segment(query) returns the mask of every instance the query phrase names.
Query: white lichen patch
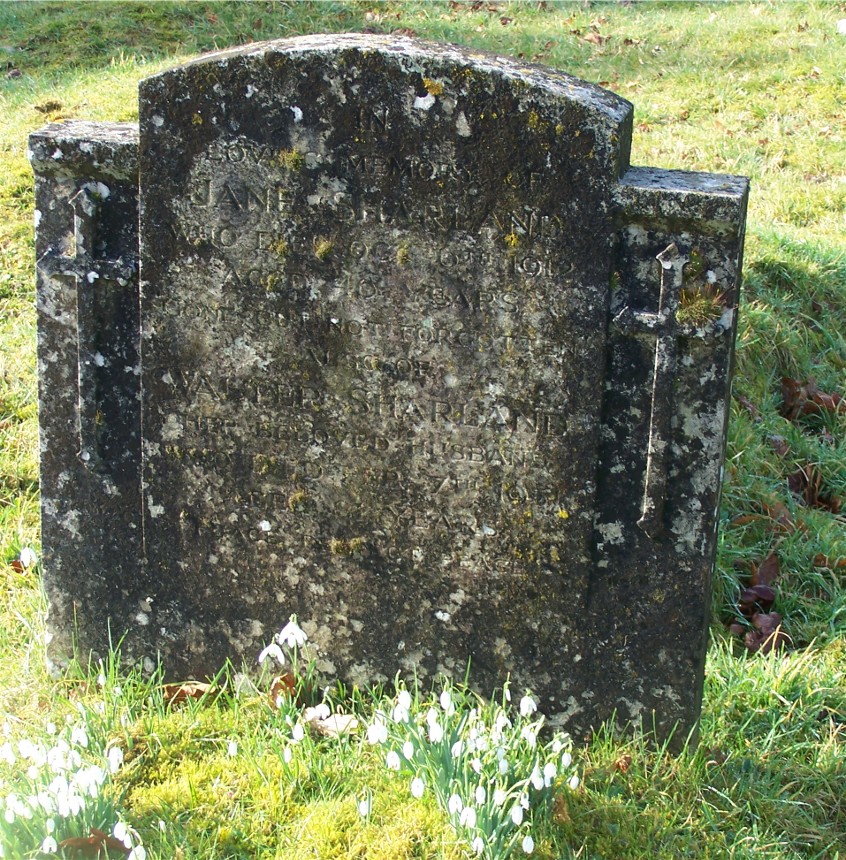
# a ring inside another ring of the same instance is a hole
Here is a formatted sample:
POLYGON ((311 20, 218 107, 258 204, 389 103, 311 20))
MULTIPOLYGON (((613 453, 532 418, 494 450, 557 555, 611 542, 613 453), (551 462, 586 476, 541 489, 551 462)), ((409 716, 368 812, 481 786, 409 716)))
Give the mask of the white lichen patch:
POLYGON ((414 108, 420 110, 427 111, 436 103, 436 97, 430 93, 425 96, 417 96, 414 101, 414 108))
POLYGON ((152 495, 148 495, 148 509, 151 517, 154 519, 164 514, 165 510, 164 506, 155 504, 152 495))
POLYGON ((603 539, 603 543, 619 545, 625 543, 624 528, 622 522, 615 522, 611 523, 602 523, 598 524, 597 528, 603 539))
POLYGON ((163 442, 172 442, 177 440, 183 435, 184 427, 178 416, 173 413, 167 416, 161 430, 161 438, 163 442))

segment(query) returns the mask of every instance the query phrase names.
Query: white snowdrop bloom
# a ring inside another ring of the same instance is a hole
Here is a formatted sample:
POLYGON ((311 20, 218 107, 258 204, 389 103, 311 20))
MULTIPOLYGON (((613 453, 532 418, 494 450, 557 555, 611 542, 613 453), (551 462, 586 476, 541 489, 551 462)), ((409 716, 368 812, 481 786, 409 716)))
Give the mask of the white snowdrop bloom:
POLYGON ((122 696, 122 688, 119 686, 115 686, 113 689, 113 694, 116 698, 122 696))
POLYGON ((497 715, 494 728, 501 734, 507 728, 511 728, 512 724, 510 720, 505 714, 501 713, 497 715))
POLYGON ((459 739, 452 745, 451 750, 451 754, 453 758, 458 758, 461 756, 464 749, 464 742, 459 739))
POLYGON ((127 856, 126 860, 146 860, 146 856, 147 857, 145 848, 141 845, 137 845, 131 850, 127 856))
POLYGON ((97 682, 98 686, 103 687, 105 686, 107 680, 105 674, 101 672, 97 678, 97 682))
POLYGON ((229 757, 235 757, 238 752, 238 747, 237 742, 233 741, 229 741, 227 748, 227 753, 229 757))
POLYGON ((31 765, 27 770, 27 775, 30 780, 34 781, 38 779, 40 772, 39 768, 35 765, 31 765))
POLYGON ((422 797, 425 789, 425 785, 423 779, 419 777, 416 777, 411 780, 410 788, 412 796, 418 799, 422 797))
POLYGON ((393 709, 391 717, 394 722, 401 723, 409 722, 410 717, 409 710, 398 703, 393 709))
POLYGON ((578 787, 580 783, 579 775, 573 775, 568 782, 568 786, 569 786, 571 790, 575 791, 578 787))
POLYGON ((123 843, 127 849, 131 848, 131 838, 126 826, 123 821, 118 821, 114 826, 113 831, 113 835, 115 839, 123 843))
POLYGON ((535 846, 534 841, 531 835, 527 835, 522 841, 522 849, 525 854, 532 854, 535 846))
POLYGON ((544 786, 544 778, 537 766, 533 770, 530 779, 532 785, 535 790, 541 790, 544 786))
POLYGON ((525 793, 520 796, 520 805, 524 810, 528 810, 530 805, 529 798, 528 794, 525 793))
POLYGON ((454 711, 454 707, 451 695, 448 690, 445 690, 440 693, 439 701, 441 708, 448 714, 452 714, 454 711))
POLYGON ((483 853, 485 845, 484 840, 482 836, 476 836, 471 844, 471 848, 477 855, 481 855, 483 853))
POLYGON ((477 814, 475 808, 471 806, 466 806, 460 813, 459 821, 460 825, 464 826, 471 830, 475 828, 477 819, 477 814))
POLYGON ((28 568, 34 566, 37 561, 37 555, 30 547, 23 547, 19 554, 19 561, 24 568, 28 568))
POLYGON ((440 743, 443 738, 444 732, 443 727, 436 721, 429 724, 428 729, 428 735, 431 743, 440 743))
POLYGON ((401 766, 400 759, 396 751, 391 750, 386 757, 386 767, 390 769, 395 771, 399 771, 401 766))
MULTIPOLYGON (((43 810, 49 814, 55 811, 55 804, 53 796, 49 793, 45 791, 40 791, 37 795, 37 800, 38 804, 43 810)), ((52 819, 48 819, 48 833, 52 831, 49 825, 52 823, 52 819)))
POLYGON ((543 771, 544 783, 545 787, 549 787, 551 785, 557 774, 557 769, 554 763, 549 762, 544 765, 543 771))
POLYGON ((8 824, 12 824, 15 822, 16 818, 14 810, 11 807, 7 806, 4 812, 4 819, 8 824))
POLYGON ((528 717, 532 714, 537 711, 537 704, 530 696, 526 695, 521 699, 519 707, 521 716, 528 717))
POLYGON ((45 828, 48 834, 54 833, 56 824, 54 818, 50 818, 45 821, 45 828))
POLYGON ((398 693, 397 700, 397 705, 403 708, 407 711, 411 709, 412 703, 412 697, 408 690, 403 689, 398 693))
POLYGON ((292 730, 292 740, 296 743, 301 742, 304 738, 305 734, 305 730, 303 724, 298 722, 299 723, 295 724, 292 730))
POLYGON ((403 743, 402 752, 405 759, 409 761, 412 760, 415 751, 413 743, 411 741, 407 741, 403 743))
POLYGON ((451 815, 459 814, 463 808, 463 802, 460 796, 456 794, 452 794, 448 801, 448 810, 451 815))
POLYGON ((562 756, 561 761, 561 769, 568 769, 572 762, 572 757, 569 752, 565 752, 562 756))
POLYGON ((276 637, 279 644, 287 644, 288 648, 298 647, 302 647, 308 639, 307 634, 300 628, 292 617, 290 621, 285 625, 276 637))
POLYGON ((0 748, 0 761, 3 761, 10 765, 14 765, 17 759, 12 746, 10 742, 5 742, 0 748))
POLYGON ((43 841, 40 848, 40 851, 45 854, 55 854, 58 850, 58 845, 55 839, 52 835, 48 835, 43 841))
POLYGON ((524 726, 521 730, 521 738, 526 740, 530 747, 535 747, 536 743, 536 736, 535 732, 533 728, 529 726, 524 726))
POLYGON ((509 770, 509 764, 507 759, 502 758, 498 763, 498 770, 501 775, 507 774, 509 770))
POLYGON ((482 761, 478 758, 474 758, 471 762, 471 767, 476 774, 480 774, 482 770, 482 761))
POLYGON ((474 797, 477 805, 482 806, 485 802, 487 795, 485 787, 479 784, 475 790, 474 797))
POLYGON ((269 657, 273 657, 280 665, 284 665, 286 661, 285 656, 279 645, 274 642, 263 649, 260 653, 257 662, 262 663, 269 657))
POLYGON ((557 755, 557 754, 561 752, 564 747, 563 743, 559 737, 556 737, 553 741, 551 749, 553 753, 557 755))
POLYGON ((85 808, 85 800, 81 795, 75 794, 70 794, 68 797, 69 816, 77 816, 85 808))
POLYGON ((369 816, 371 812, 372 808, 372 796, 368 795, 367 797, 362 800, 358 802, 358 811, 361 817, 365 818, 369 816))
POLYGON ((384 744, 388 738, 388 733, 387 724, 381 718, 377 717, 374 721, 368 728, 366 736, 368 741, 371 745, 384 744))
POLYGON ((507 794, 506 791, 500 788, 496 788, 494 792, 493 799, 494 805, 498 807, 502 806, 507 798, 507 794))
POLYGON ((51 721, 47 722, 45 729, 48 735, 53 736, 57 734, 57 728, 55 723, 51 721))
POLYGON ((506 686, 504 689, 504 695, 505 699, 507 702, 511 702, 512 696, 511 698, 511 693, 510 688, 506 686))
POLYGON ((286 746, 283 752, 283 760, 286 764, 290 764, 292 760, 293 756, 293 751, 290 746, 286 746))
POLYGON ((524 811, 521 805, 518 804, 513 807, 510 814, 511 819, 514 825, 519 827, 523 820, 524 815, 524 811))
POLYGON ((35 747, 31 740, 25 738, 18 742, 18 753, 21 758, 30 759, 34 755, 35 747))
POLYGON ((109 769, 112 774, 116 773, 122 765, 124 760, 124 755, 122 750, 118 747, 111 747, 108 751, 107 756, 109 765, 109 769))
POLYGON ((88 735, 83 727, 77 726, 72 730, 71 737, 71 743, 77 746, 80 746, 84 748, 88 748, 89 740, 88 735))
POLYGON ((426 721, 428 725, 439 722, 439 712, 434 708, 430 707, 427 712, 426 717, 426 721))

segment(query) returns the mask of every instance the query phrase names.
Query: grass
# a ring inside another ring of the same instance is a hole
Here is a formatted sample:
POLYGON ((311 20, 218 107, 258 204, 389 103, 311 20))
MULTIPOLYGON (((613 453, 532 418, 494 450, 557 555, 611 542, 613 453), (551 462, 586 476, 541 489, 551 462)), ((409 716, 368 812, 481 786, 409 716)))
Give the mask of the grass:
MULTIPOLYGON (((47 122, 65 117, 134 120, 137 80, 207 49, 307 32, 409 30, 423 38, 461 43, 546 63, 608 87, 636 104, 633 163, 750 175, 752 183, 738 349, 710 649, 699 747, 676 757, 605 729, 574 755, 582 784, 573 791, 558 781, 549 804, 531 822, 536 856, 594 858, 833 858, 846 856, 846 677, 846 533, 843 516, 825 505, 802 503, 787 484, 799 468, 814 464, 830 497, 846 499, 846 415, 841 409, 790 420, 783 415, 781 379, 815 380, 820 391, 845 393, 846 381, 846 176, 843 165, 846 38, 836 32, 846 4, 500 3, 5 3, 0 4, 0 462, 0 728, 13 745, 26 736, 52 743, 48 725, 83 720, 91 737, 89 758, 119 744, 127 761, 104 788, 104 809, 137 830, 150 858, 458 857, 466 853, 431 794, 416 799, 364 738, 307 740, 291 774, 283 750, 302 708, 270 709, 266 695, 228 668, 229 695, 169 707, 155 683, 107 666, 100 686, 98 666, 51 680, 44 655, 44 605, 36 569, 11 567, 23 547, 38 545, 37 446, 31 175, 25 156, 27 134, 47 122), (773 551, 781 562, 775 604, 792 643, 784 652, 750 653, 723 625, 737 616, 737 596, 751 569, 773 551), (373 812, 362 818, 356 806, 371 791, 373 812)), ((380 691, 334 696, 335 707, 353 711, 367 724, 386 703, 380 691)), ((0 764, 0 798, 19 775, 0 764)))

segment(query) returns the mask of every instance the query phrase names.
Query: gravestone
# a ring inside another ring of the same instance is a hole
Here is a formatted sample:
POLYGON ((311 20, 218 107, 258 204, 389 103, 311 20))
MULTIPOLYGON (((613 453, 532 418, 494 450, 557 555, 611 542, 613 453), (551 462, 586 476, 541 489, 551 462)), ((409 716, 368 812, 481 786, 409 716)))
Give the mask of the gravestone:
POLYGON ((30 139, 36 177, 44 565, 56 659, 77 647, 98 652, 122 637, 123 654, 151 668, 160 657, 169 677, 212 675, 227 658, 251 660, 293 612, 319 650, 319 670, 352 683, 448 673, 488 692, 505 680, 534 691, 552 722, 581 735, 611 716, 681 738, 695 725, 700 706, 747 193, 746 179, 629 166, 633 106, 615 95, 562 73, 462 48, 430 45, 405 37, 350 35, 301 37, 212 54, 141 82, 139 127, 69 123, 45 128, 30 139))

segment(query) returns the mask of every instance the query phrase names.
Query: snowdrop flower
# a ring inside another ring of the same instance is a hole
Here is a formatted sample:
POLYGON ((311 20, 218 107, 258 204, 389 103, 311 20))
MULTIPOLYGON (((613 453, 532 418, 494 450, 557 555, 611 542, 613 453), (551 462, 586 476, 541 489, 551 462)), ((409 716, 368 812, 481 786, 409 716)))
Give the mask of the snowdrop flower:
POLYGON ((402 751, 404 758, 409 761, 413 758, 415 752, 413 743, 409 740, 403 743, 402 751))
POLYGON ((97 678, 97 683, 100 688, 104 687, 107 681, 105 674, 101 672, 97 678))
POLYGON ((509 769, 509 764, 507 759, 502 758, 498 763, 498 770, 500 775, 504 775, 508 773, 509 769))
POLYGON ((482 770, 482 761, 478 758, 474 758, 471 762, 471 767, 476 774, 480 774, 482 770))
POLYGON ((283 760, 286 764, 290 764, 292 760, 293 756, 293 751, 290 746, 286 746, 283 752, 283 760))
POLYGON ((394 722, 401 723, 409 722, 410 716, 408 709, 399 704, 397 704, 392 711, 391 717, 394 722))
POLYGON ((510 688, 507 686, 505 686, 504 691, 504 695, 505 699, 507 702, 511 702, 512 697, 511 696, 510 688))
POLYGON ((368 794, 369 795, 358 803, 358 812, 362 818, 366 818, 370 815, 372 808, 372 795, 368 794))
POLYGON ((0 761, 3 761, 10 765, 14 765, 17 759, 11 744, 9 742, 5 742, 0 748, 0 761))
POLYGON ((280 665, 284 665, 286 661, 285 656, 278 644, 272 643, 264 648, 259 655, 258 659, 258 663, 262 663, 269 657, 273 656, 280 665))
POLYGON ((19 560, 21 564, 25 569, 34 566, 38 560, 36 554, 30 547, 25 547, 20 550, 19 556, 19 560))
POLYGON ((533 713, 537 711, 537 704, 530 696, 526 695, 521 699, 519 707, 521 716, 528 717, 533 713))
POLYGON ((580 779, 579 779, 578 775, 573 775, 568 782, 568 786, 569 786, 571 790, 575 791, 578 787, 580 783, 580 779))
POLYGON ((386 723, 378 715, 372 724, 368 728, 366 736, 369 743, 373 745, 380 744, 384 744, 388 738, 388 731, 386 723))
POLYGON ((520 796, 520 805, 524 810, 528 810, 530 805, 529 798, 528 794, 525 793, 520 796))
POLYGON ((307 635, 297 624, 295 620, 295 616, 292 616, 290 620, 282 629, 276 637, 278 644, 287 644, 288 648, 302 647, 308 639, 307 635))
POLYGON ((55 854, 58 850, 58 845, 55 839, 52 835, 48 835, 43 841, 40 848, 40 851, 45 854, 55 854))
POLYGON ((551 785, 557 774, 557 769, 554 763, 549 762, 543 767, 544 786, 548 787, 551 785))
POLYGON ((521 738, 527 741, 530 747, 535 747, 536 743, 536 736, 535 732, 533 728, 529 726, 524 726, 521 730, 521 738))
POLYGON ((305 731, 302 723, 297 723, 292 730, 292 739, 295 743, 299 743, 303 740, 305 735, 305 731))
POLYGON ((522 849, 525 854, 532 854, 535 846, 533 839, 531 835, 527 835, 522 841, 522 849))
POLYGON ((127 856, 126 860, 146 860, 146 850, 142 845, 138 845, 131 850, 127 856))
POLYGON ((229 741, 227 748, 227 753, 229 757, 236 757, 238 750, 238 744, 234 741, 229 741))
POLYGON ((88 747, 89 740, 86 732, 84 728, 77 726, 72 730, 71 737, 71 743, 77 746, 80 746, 84 748, 88 747))
POLYGON ((533 770, 530 779, 532 785, 535 790, 541 790, 544 786, 544 778, 537 766, 533 770))
POLYGON ((565 752, 562 756, 561 761, 561 769, 568 769, 572 762, 572 757, 569 752, 565 752))
POLYGON ((391 770, 398 771, 400 770, 401 764, 398 754, 393 750, 387 753, 386 760, 386 767, 391 770))
POLYGON ((512 809, 510 815, 512 821, 515 826, 519 827, 523 820, 524 811, 521 805, 515 805, 512 809))
POLYGON ((428 731, 429 739, 431 743, 439 743, 443 738, 444 731, 441 725, 436 721, 429 724, 428 731))
POLYGON ((456 794, 452 794, 448 801, 448 810, 451 815, 459 814, 463 808, 463 802, 460 796, 456 794))
POLYGON ((127 849, 130 849, 132 840, 126 826, 122 821, 118 821, 113 828, 113 835, 115 839, 123 843, 127 849))
POLYGON ((426 724, 430 725, 438 722, 439 718, 439 714, 437 710, 431 707, 427 710, 426 719, 426 724))
POLYGON ((122 765, 124 760, 124 755, 122 750, 118 747, 112 747, 108 750, 107 757, 109 765, 109 769, 112 774, 116 773, 122 765))
POLYGON ((452 745, 451 750, 451 754, 453 758, 459 758, 463 752, 464 746, 464 742, 459 739, 452 745))
POLYGON ((425 785, 423 779, 419 777, 414 777, 411 782, 410 788, 412 796, 419 799, 423 796, 425 785))
POLYGON ((440 693, 439 701, 441 708, 449 715, 455 712, 454 706, 451 695, 448 690, 445 690, 440 693))
POLYGON ((475 829, 477 818, 476 810, 471 806, 467 806, 461 811, 459 819, 459 824, 466 827, 469 829, 475 829))
POLYGON ((407 690, 403 689, 398 693, 397 700, 398 705, 406 710, 410 710, 412 703, 412 699, 410 694, 407 690))
POLYGON ((485 844, 483 838, 477 835, 471 844, 471 849, 478 855, 482 854, 484 850, 485 844))
POLYGON ((507 798, 506 792, 502 788, 497 788, 494 792, 493 799, 494 805, 498 807, 502 806, 507 798))

